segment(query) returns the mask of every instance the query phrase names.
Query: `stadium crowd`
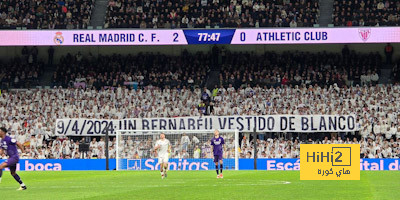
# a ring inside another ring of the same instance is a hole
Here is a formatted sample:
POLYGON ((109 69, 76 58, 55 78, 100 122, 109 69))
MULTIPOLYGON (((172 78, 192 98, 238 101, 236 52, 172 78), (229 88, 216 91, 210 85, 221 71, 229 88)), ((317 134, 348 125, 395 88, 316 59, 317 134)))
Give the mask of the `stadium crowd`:
POLYGON ((400 26, 400 2, 396 0, 334 0, 333 21, 334 26, 400 26))
POLYGON ((0 1, 0 29, 15 29, 18 27, 29 29, 86 29, 89 24, 95 0, 62 0, 58 1, 52 0, 22 0, 20 1, 12 0, 0 1))
MULTIPOLYGON (((119 87, 113 90, 70 89, 31 90, 24 92, 2 92, 0 100, 0 122, 9 130, 11 135, 30 149, 30 157, 34 158, 43 152, 46 157, 53 158, 69 158, 78 156, 73 153, 79 145, 67 138, 61 137, 56 138, 54 132, 56 118, 88 118, 111 119, 150 117, 196 116, 205 115, 257 115, 280 114, 349 114, 353 113, 357 115, 360 126, 359 136, 354 133, 340 133, 332 136, 321 133, 312 135, 296 134, 286 134, 287 143, 297 138, 301 141, 306 141, 308 136, 314 141, 321 140, 326 136, 346 141, 348 136, 352 142, 356 137, 359 142, 366 142, 368 149, 370 143, 383 148, 388 144, 396 153, 400 135, 400 118, 398 114, 400 107, 398 103, 400 96, 400 85, 392 85, 339 87, 335 85, 321 87, 317 86, 275 87, 243 87, 239 89, 232 87, 220 88, 212 93, 206 89, 202 91, 198 87, 193 91, 186 89, 161 89, 153 87, 135 90, 119 87), (210 101, 209 107, 205 107, 201 98, 209 95, 210 101)), ((273 136, 268 134, 261 140, 266 142, 265 138, 281 138, 277 132, 273 136)), ((243 149, 252 148, 247 142, 242 142, 243 149)), ((103 152, 105 148, 101 145, 96 147, 96 151, 103 152)))
POLYGON ((179 56, 168 56, 159 54, 147 53, 143 54, 123 56, 119 54, 108 56, 101 55, 96 58, 91 55, 84 57, 78 52, 76 55, 69 54, 62 58, 53 77, 53 86, 61 86, 64 88, 72 87, 95 88, 98 90, 106 86, 113 87, 118 87, 123 86, 143 88, 145 86, 150 85, 161 88, 167 86, 181 88, 185 87, 193 89, 195 86, 200 87, 204 87, 208 70, 210 65, 210 54, 197 53, 191 54, 185 51, 179 56))
POLYGON ((220 85, 227 87, 231 85, 236 88, 249 84, 253 86, 259 85, 268 87, 286 85, 299 85, 303 84, 310 85, 329 86, 335 83, 340 87, 346 86, 378 84, 379 78, 379 70, 382 66, 382 58, 378 53, 360 54, 350 50, 346 45, 342 50, 342 54, 322 52, 318 53, 298 52, 286 52, 279 54, 272 52, 267 52, 262 55, 256 55, 252 53, 228 53, 223 59, 222 72, 220 75, 220 85))
POLYGON ((39 84, 39 79, 42 74, 44 70, 44 63, 38 59, 38 48, 36 47, 29 48, 25 46, 22 50, 22 56, 15 58, 8 62, 3 62, 5 63, 0 62, 0 89, 9 88, 30 88, 31 86, 35 86, 39 84))
MULTIPOLYGON (((265 87, 288 85, 311 85, 328 86, 336 83, 339 87, 361 85, 376 85, 379 80, 380 69, 383 65, 382 58, 378 53, 363 54, 352 51, 346 45, 341 54, 323 52, 319 53, 297 52, 285 52, 280 54, 273 52, 267 52, 261 55, 257 55, 251 52, 243 53, 225 51, 221 57, 220 62, 221 70, 218 87, 228 88, 231 84, 236 90, 246 85, 265 87)), ((168 85, 170 90, 176 87, 179 90, 184 87, 192 90, 196 87, 203 88, 207 79, 207 75, 212 65, 212 57, 210 53, 190 53, 185 51, 179 56, 171 56, 149 53, 125 56, 118 54, 107 56, 100 56, 96 58, 91 55, 84 57, 79 52, 75 55, 69 54, 61 58, 53 78, 53 86, 71 87, 94 88, 99 90, 103 87, 116 87, 123 86, 141 88, 149 85, 163 89, 168 85)))
POLYGON ((141 1, 119 0, 110 0, 108 6, 106 21, 104 27, 107 28, 195 28, 218 27, 222 28, 269 27, 309 27, 318 22, 319 14, 319 0, 234 0, 230 1, 214 0, 191 0, 169 1, 151 0, 141 1))
MULTIPOLYGON (((327 136, 330 142, 356 141, 365 145, 365 155, 376 155, 378 151, 370 149, 370 143, 375 149, 378 145, 382 152, 390 147, 392 156, 397 156, 400 134, 400 122, 399 111, 400 85, 377 85, 379 78, 378 72, 383 62, 379 54, 358 54, 344 47, 341 54, 333 54, 324 52, 316 54, 301 52, 286 52, 281 54, 270 52, 258 56, 248 53, 233 53, 226 51, 221 54, 220 62, 221 70, 219 86, 210 91, 205 86, 208 72, 213 64, 211 54, 183 52, 181 56, 170 56, 149 53, 124 56, 115 54, 111 56, 84 56, 80 53, 73 55, 69 54, 61 58, 53 78, 53 89, 42 90, 2 91, 0 98, 0 123, 8 129, 11 135, 26 146, 28 153, 25 157, 32 158, 77 158, 82 156, 77 150, 82 142, 74 138, 56 137, 54 132, 56 118, 82 118, 115 119, 152 117, 247 115, 293 114, 299 115, 324 114, 356 114, 361 130, 357 133, 340 133, 332 135, 321 133, 307 135, 295 133, 284 134, 272 133, 261 134, 259 140, 259 156, 276 157, 296 156, 297 147, 293 143, 309 142, 306 138, 311 138, 312 142, 323 142, 327 136), (285 144, 285 148, 270 150, 276 144, 285 144)), ((201 151, 199 156, 206 157, 209 149, 206 139, 198 137, 199 142, 191 137, 183 152, 179 142, 174 141, 174 156, 186 155, 193 156, 193 152, 201 151)), ((37 58, 37 50, 24 48, 22 58, 10 65, 27 66, 41 66, 37 58)), ((3 84, 8 83, 4 77, 10 76, 14 79, 21 79, 24 73, 26 78, 36 71, 26 66, 16 71, 2 69, 0 76, 3 84)), ((104 140, 92 142, 90 153, 84 157, 104 158, 104 140)), ((245 139, 241 144, 241 157, 254 156, 254 151, 250 141, 245 139)), ((131 139, 138 147, 153 144, 146 140, 142 142, 131 139)), ((227 144, 226 157, 232 156, 233 149, 227 144)), ((115 141, 111 141, 110 152, 115 155, 115 141)), ((393 69, 393 77, 398 77, 397 70, 399 60, 393 69)), ((143 157, 143 153, 139 151, 133 155, 143 157)))

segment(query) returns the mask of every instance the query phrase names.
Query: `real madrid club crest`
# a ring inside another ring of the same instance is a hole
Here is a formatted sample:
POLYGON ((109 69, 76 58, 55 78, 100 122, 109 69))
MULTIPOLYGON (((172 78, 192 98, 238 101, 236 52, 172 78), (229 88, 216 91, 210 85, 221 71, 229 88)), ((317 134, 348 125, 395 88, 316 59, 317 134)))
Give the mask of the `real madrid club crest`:
POLYGON ((58 45, 60 45, 64 43, 64 37, 62 36, 62 32, 56 32, 56 34, 54 38, 54 43, 58 45))

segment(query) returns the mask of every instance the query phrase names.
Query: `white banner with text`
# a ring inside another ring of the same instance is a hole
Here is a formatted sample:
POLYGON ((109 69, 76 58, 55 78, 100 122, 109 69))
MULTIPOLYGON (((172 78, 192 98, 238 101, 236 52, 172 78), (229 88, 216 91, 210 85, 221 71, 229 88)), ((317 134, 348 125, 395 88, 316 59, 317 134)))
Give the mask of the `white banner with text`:
POLYGON ((116 120, 86 119, 82 118, 76 119, 57 119, 56 130, 56 135, 82 136, 105 135, 106 130, 111 135, 115 135, 115 130, 164 130, 168 131, 179 130, 212 130, 216 129, 223 130, 230 130, 237 129, 242 132, 251 132, 255 130, 257 132, 350 132, 359 130, 359 126, 356 122, 356 117, 353 115, 265 115, 261 116, 213 116, 191 117, 161 118, 136 118, 116 120))

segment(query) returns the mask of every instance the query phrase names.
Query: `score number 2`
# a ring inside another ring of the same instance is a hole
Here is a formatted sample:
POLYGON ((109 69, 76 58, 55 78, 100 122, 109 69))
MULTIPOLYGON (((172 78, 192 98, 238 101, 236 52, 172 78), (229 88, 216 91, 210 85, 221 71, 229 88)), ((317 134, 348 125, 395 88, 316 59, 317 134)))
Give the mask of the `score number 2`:
POLYGON ((173 42, 179 42, 177 38, 178 38, 179 34, 178 36, 178 33, 173 33, 173 38, 174 36, 173 42))

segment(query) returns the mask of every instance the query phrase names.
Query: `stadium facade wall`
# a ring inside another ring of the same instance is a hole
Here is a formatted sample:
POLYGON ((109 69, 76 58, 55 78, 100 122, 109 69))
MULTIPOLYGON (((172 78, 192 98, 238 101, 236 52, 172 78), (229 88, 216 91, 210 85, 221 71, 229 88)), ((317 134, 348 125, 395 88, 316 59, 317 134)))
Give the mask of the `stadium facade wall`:
MULTIPOLYGON (((59 171, 82 170, 80 171, 89 170, 105 170, 106 160, 104 159, 27 159, 21 159, 17 167, 18 170, 23 171, 59 171)), ((260 170, 274 171, 279 170, 300 170, 300 163, 299 159, 257 159, 257 169, 260 170)), ((396 170, 400 170, 400 159, 360 159, 360 170, 371 171, 396 170)), ((170 163, 171 167, 180 170, 204 170, 213 169, 212 159, 170 159, 170 163)), ((151 170, 158 169, 157 159, 141 159, 126 161, 132 167, 137 167, 133 169, 151 170)), ((239 159, 239 166, 240 170, 254 170, 254 159, 239 159)), ((116 165, 116 159, 110 159, 110 169, 115 169, 116 165)), ((234 162, 234 159, 225 159, 225 162, 234 162)), ((0 163, 4 161, 0 159, 0 163)))

